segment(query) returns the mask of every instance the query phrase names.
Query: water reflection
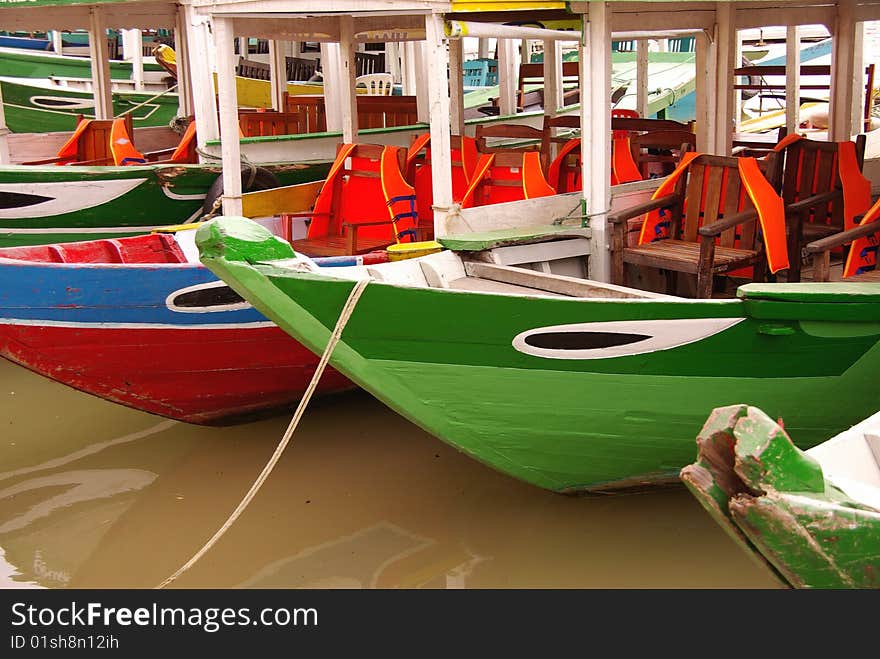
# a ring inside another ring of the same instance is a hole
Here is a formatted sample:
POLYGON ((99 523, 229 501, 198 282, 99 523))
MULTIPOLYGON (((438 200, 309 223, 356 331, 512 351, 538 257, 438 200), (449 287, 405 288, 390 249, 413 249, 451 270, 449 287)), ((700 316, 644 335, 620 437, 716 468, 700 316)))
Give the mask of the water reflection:
MULTIPOLYGON (((361 392, 313 402, 283 458, 257 498, 222 540, 174 585, 182 587, 442 588, 483 587, 773 587, 777 584, 764 569, 752 563, 680 487, 624 496, 568 497, 547 493, 495 473, 427 435, 361 392)), ((0 360, 0 554, 0 587, 153 587, 173 572, 199 548, 225 520, 272 453, 289 419, 282 417, 226 428, 203 428, 167 421, 83 395, 0 360)))

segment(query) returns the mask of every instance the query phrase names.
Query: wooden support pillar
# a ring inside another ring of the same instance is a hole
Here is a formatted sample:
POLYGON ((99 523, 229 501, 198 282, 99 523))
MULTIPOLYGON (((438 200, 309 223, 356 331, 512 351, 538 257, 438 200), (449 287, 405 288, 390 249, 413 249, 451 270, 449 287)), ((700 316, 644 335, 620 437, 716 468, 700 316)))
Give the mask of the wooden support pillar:
POLYGON ((106 23, 102 6, 92 6, 89 11, 90 18, 89 27, 89 47, 95 111, 95 118, 102 120, 112 119, 114 115, 112 101, 112 96, 106 23))
MULTIPOLYGON (((414 42, 413 54, 414 89, 417 102, 417 118, 420 123, 430 123, 429 94, 429 85, 425 74, 429 53, 427 53, 427 41, 414 42)), ((442 80, 446 80, 446 72, 444 71, 442 80)), ((445 55, 444 56, 444 61, 448 61, 445 55)))
POLYGON ((7 137, 10 132, 5 121, 5 111, 3 103, 2 90, 0 88, 0 165, 5 165, 10 163, 10 154, 8 146, 8 141, 7 137))
POLYGON ((736 11, 732 3, 717 3, 716 8, 717 31, 714 43, 710 46, 715 51, 714 64, 716 70, 715 81, 715 101, 714 128, 715 134, 712 152, 719 155, 729 155, 732 150, 732 134, 735 126, 734 111, 734 78, 733 73, 737 48, 736 11))
POLYGON ((323 42, 320 44, 321 54, 321 66, 323 74, 323 82, 325 113, 327 131, 342 131, 342 109, 343 97, 341 89, 342 80, 338 74, 340 63, 340 44, 323 42))
POLYGON ((287 90, 287 80, 286 57, 284 53, 284 46, 282 42, 272 39, 269 43, 270 82, 272 106, 275 111, 284 111, 284 94, 287 90))
POLYGON ((448 41, 449 63, 450 124, 452 132, 458 135, 464 135, 464 101, 463 78, 463 39, 453 39, 448 41))
POLYGON ((143 46, 143 41, 142 34, 140 29, 123 29, 122 33, 123 59, 131 62, 132 66, 132 79, 134 82, 134 87, 136 91, 143 91, 144 85, 143 46))
POLYGON ((560 42, 553 40, 543 40, 544 56, 543 62, 544 84, 544 115, 549 116, 555 116, 563 103, 561 46, 560 42))
POLYGON ((436 166, 440 163, 447 164, 451 162, 450 140, 450 104, 446 73, 450 64, 447 47, 442 14, 429 14, 425 16, 426 36, 426 68, 422 77, 427 78, 432 158, 435 165, 432 169, 434 223, 435 237, 446 235, 445 220, 453 203, 451 166, 436 166))
POLYGON ((353 16, 343 14, 340 18, 340 57, 338 69, 333 72, 340 80, 342 123, 343 142, 352 143, 356 141, 358 130, 358 118, 355 89, 356 67, 355 57, 356 47, 354 40, 354 31, 353 16))
POLYGON ((591 2, 589 6, 589 19, 585 26, 580 55, 580 88, 591 92, 581 103, 582 166, 583 198, 592 233, 591 254, 589 261, 590 277, 600 281, 610 281, 609 233, 607 226, 607 215, 610 209, 611 192, 610 187, 611 155, 611 10, 609 2, 591 2))
POLYGON ((834 141, 849 140, 854 132, 852 123, 855 88, 864 85, 863 72, 859 71, 856 77, 855 65, 856 27, 854 0, 840 0, 833 32, 833 41, 829 114, 829 140, 834 141), (853 89, 853 94, 847 91, 853 89))
POLYGON ((800 54, 800 26, 788 26, 786 32, 786 102, 785 106, 786 114, 786 127, 788 135, 796 132, 799 126, 800 102, 800 69, 801 65, 800 54))
POLYGON ((52 48, 55 53, 59 55, 63 54, 63 32, 59 30, 53 30, 51 34, 52 44, 52 48))
POLYGON ((498 60, 499 107, 501 115, 511 115, 516 113, 516 95, 518 72, 517 58, 515 52, 517 42, 510 39, 498 39, 498 60))
MULTIPOLYGON (((182 6, 177 9, 174 32, 175 48, 177 60, 177 88, 179 104, 178 114, 185 117, 194 115, 195 111, 193 99, 192 78, 192 68, 190 54, 189 34, 186 28, 186 15, 182 6)), ((200 68, 205 68, 205 63, 201 61, 200 68)))
POLYGON ((213 54, 215 50, 207 17, 195 13, 191 5, 183 5, 181 9, 183 14, 181 32, 185 32, 188 46, 188 56, 184 61, 182 53, 178 53, 178 77, 181 68, 185 68, 189 73, 192 92, 191 98, 192 110, 185 115, 194 114, 196 123, 196 136, 199 150, 205 150, 207 142, 217 140, 220 136, 213 71, 213 54), (210 54, 211 58, 206 58, 206 54, 210 54))
POLYGON ((224 193, 223 198, 223 214, 228 215, 242 215, 241 155, 240 150, 238 114, 235 75, 236 57, 234 51, 233 19, 224 17, 214 17, 213 22, 217 63, 217 82, 220 112, 220 130, 222 146, 223 182, 224 193))
POLYGON ((649 40, 644 38, 636 40, 636 110, 641 117, 648 117, 648 79, 649 75, 648 62, 648 52, 649 40))

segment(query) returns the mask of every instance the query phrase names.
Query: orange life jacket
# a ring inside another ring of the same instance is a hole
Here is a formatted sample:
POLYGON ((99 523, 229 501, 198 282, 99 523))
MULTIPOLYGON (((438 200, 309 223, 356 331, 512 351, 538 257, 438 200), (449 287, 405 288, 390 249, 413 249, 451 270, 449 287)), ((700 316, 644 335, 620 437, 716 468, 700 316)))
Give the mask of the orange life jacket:
POLYGON ((127 131, 124 119, 119 118, 114 120, 111 128, 110 137, 110 149, 114 160, 114 164, 120 166, 142 164, 146 162, 144 155, 135 148, 127 131))
MULTIPOLYGON (((406 164, 407 179, 411 182, 415 190, 420 220, 425 225, 433 225, 433 190, 430 133, 426 133, 417 137, 409 149, 406 164), (419 154, 424 150, 425 154, 423 163, 418 161, 419 154)), ((476 168, 479 157, 474 137, 461 136, 461 149, 451 149, 451 168, 453 202, 461 202, 476 168)))
POLYGON ((582 190, 581 166, 575 168, 567 167, 563 168, 566 158, 575 151, 580 152, 581 142, 581 138, 574 138, 565 142, 548 168, 547 177, 548 184, 553 187, 557 193, 577 191, 582 190))
POLYGON ((179 143, 169 160, 175 163, 185 163, 196 162, 192 157, 192 147, 196 137, 196 125, 195 121, 191 121, 181 138, 179 143))
MULTIPOLYGON (((877 223, 877 233, 854 240, 851 245, 843 271, 843 277, 846 278, 876 269, 878 244, 880 244, 880 223, 877 223)), ((880 221, 880 199, 868 211, 864 216, 860 224, 880 221)))
MULTIPOLYGON (((738 170, 747 193, 758 213, 768 264, 772 273, 789 268, 784 209, 782 200, 761 172, 755 158, 738 158, 738 170)), ((665 212, 663 208, 647 213, 641 229, 639 240, 640 245, 668 238, 669 234, 669 222, 663 218, 665 212)), ((693 160, 701 154, 694 152, 688 152, 683 155, 681 163, 664 181, 652 196, 652 200, 670 194, 676 183, 688 168, 693 160)), ((725 193, 722 189, 722 200, 725 193)))
POLYGON ((630 137, 626 135, 614 137, 612 143, 612 170, 611 183, 613 185, 642 180, 641 173, 633 157, 630 144, 630 137))

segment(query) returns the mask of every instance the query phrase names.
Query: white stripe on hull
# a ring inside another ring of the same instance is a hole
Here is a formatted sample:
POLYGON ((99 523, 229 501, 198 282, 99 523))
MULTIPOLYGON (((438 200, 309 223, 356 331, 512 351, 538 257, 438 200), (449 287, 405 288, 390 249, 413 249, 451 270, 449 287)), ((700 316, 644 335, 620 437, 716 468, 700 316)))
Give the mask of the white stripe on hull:
POLYGON ((4 192, 47 197, 46 201, 29 205, 10 208, 0 208, 0 219, 29 219, 39 217, 46 217, 79 211, 105 204, 126 194, 147 180, 146 178, 110 179, 108 180, 13 183, 0 183, 0 193, 4 192))

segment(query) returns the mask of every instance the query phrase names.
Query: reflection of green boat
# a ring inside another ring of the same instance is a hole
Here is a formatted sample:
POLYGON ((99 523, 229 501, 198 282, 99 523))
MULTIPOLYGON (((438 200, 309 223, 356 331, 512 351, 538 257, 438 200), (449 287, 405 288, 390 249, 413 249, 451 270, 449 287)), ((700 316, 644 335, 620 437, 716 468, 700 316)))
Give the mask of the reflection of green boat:
MULTIPOLYGON (((8 128, 15 133, 39 133, 57 131, 72 131, 76 126, 78 114, 90 118, 94 118, 94 98, 91 92, 72 89, 46 81, 6 78, 0 78, 5 115, 8 128)), ((113 91, 113 108, 115 117, 130 111, 135 127, 156 126, 166 126, 177 116, 179 103, 178 95, 172 92, 163 94, 146 92, 113 91)))
POLYGON ((742 548, 762 563, 769 564, 790 586, 822 588, 880 588, 880 413, 875 415, 847 431, 805 452, 796 449, 784 429, 759 409, 741 404, 714 410, 697 439, 698 461, 682 470, 681 478, 700 503, 742 548))
MULTIPOLYGON (((742 286, 739 300, 692 300, 651 294, 541 270, 556 257, 582 263, 590 248, 567 227, 554 227, 566 240, 494 247, 490 235, 442 241, 450 247, 471 247, 479 252, 443 252, 401 262, 324 273, 294 257, 291 247, 245 219, 221 218, 201 226, 196 237, 203 263, 280 327, 320 355, 357 278, 370 278, 329 363, 419 426, 475 458, 513 476, 553 491, 571 491, 636 485, 673 478, 692 457, 691 442, 709 409, 747 396, 782 417, 804 445, 815 443, 861 418, 876 405, 875 385, 880 354, 880 285, 812 284, 742 286), (500 264, 532 264, 533 269, 500 264)), ((512 234, 495 241, 512 244, 512 234)))

